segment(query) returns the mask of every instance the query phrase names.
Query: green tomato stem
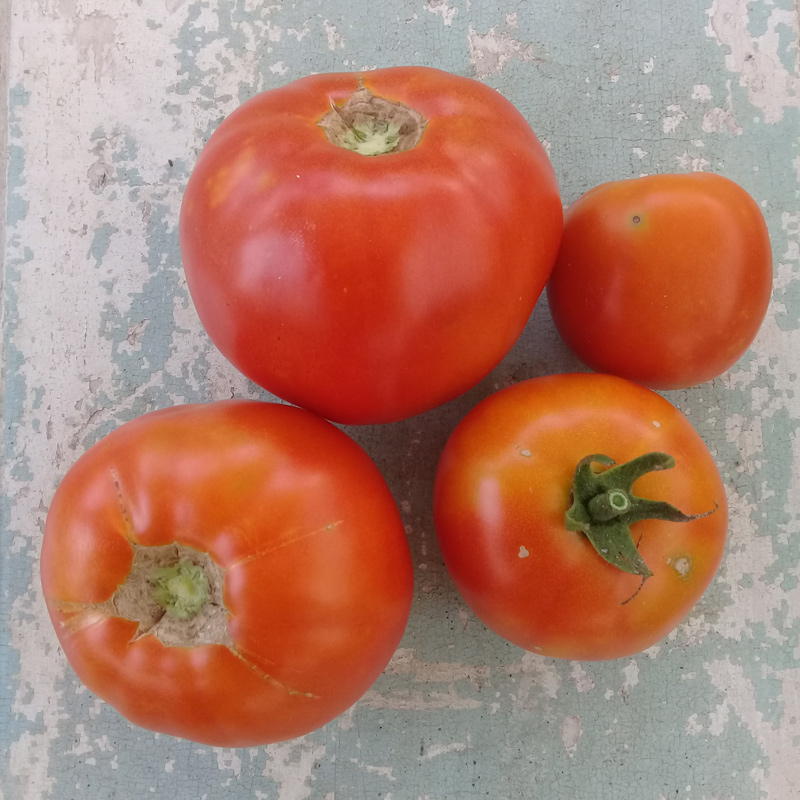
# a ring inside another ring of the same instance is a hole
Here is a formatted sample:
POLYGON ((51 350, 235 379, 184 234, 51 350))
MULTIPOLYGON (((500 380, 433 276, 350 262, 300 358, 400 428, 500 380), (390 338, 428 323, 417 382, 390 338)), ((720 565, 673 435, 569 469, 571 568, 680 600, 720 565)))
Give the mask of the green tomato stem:
POLYGON ((572 489, 572 504, 564 517, 567 530, 584 533, 604 560, 623 571, 647 578, 653 575, 639 552, 630 530, 631 524, 646 519, 656 519, 674 522, 688 522, 712 514, 717 507, 701 514, 688 515, 666 502, 641 498, 633 494, 632 485, 638 478, 649 472, 674 468, 675 460, 668 453, 651 452, 619 465, 607 456, 599 454, 587 456, 580 461, 575 470, 572 489), (610 467, 600 473, 591 469, 594 462, 610 467))
POLYGON ((406 105, 375 95, 362 84, 341 106, 331 102, 331 108, 319 122, 331 144, 368 157, 400 153, 413 148, 419 143, 427 123, 420 113, 406 105))
POLYGON ((173 566, 156 569, 152 574, 151 579, 154 598, 167 614, 180 619, 190 619, 197 615, 209 599, 209 584, 202 568, 184 559, 173 566))

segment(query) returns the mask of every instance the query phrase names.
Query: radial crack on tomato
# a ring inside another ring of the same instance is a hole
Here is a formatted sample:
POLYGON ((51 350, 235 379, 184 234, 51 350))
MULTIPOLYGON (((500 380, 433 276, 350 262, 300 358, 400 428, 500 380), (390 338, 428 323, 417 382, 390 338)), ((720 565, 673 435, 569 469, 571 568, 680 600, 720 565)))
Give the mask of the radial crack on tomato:
POLYGON ((340 525, 344 523, 344 520, 337 520, 332 522, 311 531, 297 534, 293 534, 286 538, 281 539, 278 543, 270 546, 262 550, 258 550, 241 557, 230 565, 227 569, 232 569, 236 567, 244 565, 274 553, 284 548, 289 547, 297 543, 333 530, 340 525))
POLYGON ((250 747, 299 737, 327 723, 354 704, 369 689, 390 660, 406 628, 413 592, 413 568, 402 520, 391 492, 373 461, 346 433, 309 412, 283 404, 235 400, 167 408, 125 423, 82 454, 63 479, 49 508, 42 546, 41 569, 43 596, 64 653, 85 686, 138 726, 207 744, 225 747, 250 747), (128 539, 120 516, 137 527, 137 543, 128 539))
POLYGON ((319 699, 319 695, 310 692, 299 690, 288 685, 267 672, 255 663, 250 657, 234 644, 229 648, 233 655, 243 663, 264 681, 275 685, 292 696, 300 696, 312 699, 319 699))
POLYGON ((122 487, 120 478, 116 469, 111 468, 111 476, 115 489, 124 526, 124 531, 128 540, 133 543, 137 543, 137 538, 131 515, 129 509, 122 487))

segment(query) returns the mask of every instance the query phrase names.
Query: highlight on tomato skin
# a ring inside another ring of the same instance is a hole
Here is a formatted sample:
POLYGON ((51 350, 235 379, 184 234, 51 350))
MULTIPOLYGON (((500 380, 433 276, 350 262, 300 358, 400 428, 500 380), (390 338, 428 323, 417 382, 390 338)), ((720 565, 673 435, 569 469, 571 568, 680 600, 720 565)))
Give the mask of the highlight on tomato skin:
POLYGON ((308 76, 254 96, 223 121, 202 150, 186 187, 180 214, 180 248, 189 290, 202 325, 222 354, 244 375, 274 395, 340 424, 391 423, 427 411, 459 396, 482 380, 507 354, 524 329, 552 269, 561 233, 563 212, 555 173, 544 148, 521 113, 502 94, 478 81, 426 67, 396 67, 371 71, 308 76))
POLYGON ((437 538, 448 572, 469 607, 488 628, 519 647, 547 656, 578 660, 605 660, 630 656, 655 645, 679 626, 711 583, 724 553, 728 518, 725 490, 711 453, 685 416, 656 392, 614 376, 582 373, 533 378, 503 389, 472 408, 450 436, 440 458, 434 485, 434 520, 437 538))
POLYGON ((710 381, 731 368, 748 350, 765 319, 771 296, 774 264, 768 230, 759 206, 746 190, 728 178, 710 173, 656 175, 604 183, 589 190, 567 209, 559 253, 547 286, 547 297, 554 324, 571 351, 585 364, 598 372, 618 375, 655 389, 682 389, 710 381))
POLYGON ((41 580, 48 611, 67 660, 87 687, 138 726, 206 744, 228 747, 254 746, 299 737, 329 722, 353 704, 371 686, 389 662, 406 628, 413 591, 413 568, 402 522, 389 488, 369 456, 345 433, 307 411, 283 405, 250 401, 227 401, 157 410, 122 425, 83 454, 60 482, 48 514, 41 555, 41 580))

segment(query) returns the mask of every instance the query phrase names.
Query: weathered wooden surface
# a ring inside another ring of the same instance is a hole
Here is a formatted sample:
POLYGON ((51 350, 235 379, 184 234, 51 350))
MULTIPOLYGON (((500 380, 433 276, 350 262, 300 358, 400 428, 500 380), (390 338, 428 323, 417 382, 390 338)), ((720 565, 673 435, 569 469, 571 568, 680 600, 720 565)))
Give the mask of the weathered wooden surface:
POLYGON ((800 795, 800 599, 799 400, 800 338, 800 117, 799 8, 794 0, 580 0, 570 3, 463 0, 343 0, 260 3, 253 0, 10 0, 10 29, 0 25, 8 47, 8 159, 3 300, 4 354, 2 543, 0 561, 0 799, 253 798, 283 800, 510 798, 650 800, 789 800, 800 795), (554 661, 521 652, 482 627, 457 595, 438 555, 431 518, 431 480, 447 434, 477 400, 510 381, 579 367, 557 338, 542 301, 513 352, 481 386, 441 409, 393 426, 349 429, 382 467, 404 515, 415 562, 417 589, 408 632, 392 664, 362 701, 326 728, 294 742, 242 751, 215 750, 136 729, 80 685, 56 645, 38 584, 37 558, 47 506, 60 476, 89 445, 127 419, 165 405, 234 396, 261 396, 214 350, 198 322, 182 273, 176 229, 181 193, 201 146, 223 116, 252 94, 311 72, 367 69, 395 64, 428 64, 480 79, 500 90, 519 107, 548 147, 567 203, 598 182, 647 173, 696 170, 718 171, 741 183, 759 201, 770 227, 775 257, 775 292, 766 323, 748 355, 726 376, 690 391, 667 393, 699 429, 719 462, 732 508, 729 545, 719 576, 685 624, 646 654, 616 662, 581 664, 554 661))

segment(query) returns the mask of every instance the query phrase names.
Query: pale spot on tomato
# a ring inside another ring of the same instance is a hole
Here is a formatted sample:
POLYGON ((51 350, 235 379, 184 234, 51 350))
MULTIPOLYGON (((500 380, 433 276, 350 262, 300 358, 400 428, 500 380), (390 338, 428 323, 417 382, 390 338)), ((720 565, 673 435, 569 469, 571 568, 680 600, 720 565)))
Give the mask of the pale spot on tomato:
POLYGON ((519 558, 524 558, 529 557, 530 553, 524 545, 521 545, 519 551, 519 558))
POLYGON ((690 575, 692 567, 692 558, 688 555, 681 555, 668 559, 668 563, 681 579, 686 580, 690 575))
POLYGON ((527 449, 525 449, 520 451, 520 454, 525 457, 531 457, 531 451, 527 449))
POLYGON ((659 421, 653 420, 653 423, 654 427, 659 428, 661 427, 661 423, 659 421))

